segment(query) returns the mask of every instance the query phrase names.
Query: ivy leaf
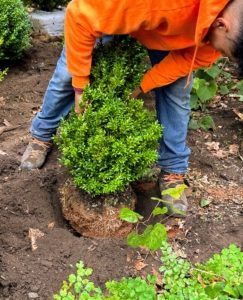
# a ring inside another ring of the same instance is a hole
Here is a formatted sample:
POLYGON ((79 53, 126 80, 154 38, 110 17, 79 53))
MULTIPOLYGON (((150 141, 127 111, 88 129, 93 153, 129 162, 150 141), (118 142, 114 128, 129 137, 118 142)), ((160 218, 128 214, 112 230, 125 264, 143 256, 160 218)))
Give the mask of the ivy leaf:
POLYGON ((135 223, 139 221, 139 219, 143 219, 143 217, 139 214, 127 208, 122 208, 120 213, 119 216, 121 219, 131 223, 135 223))
POLYGON ((153 216, 159 215, 167 213, 168 210, 167 207, 160 208, 159 207, 155 208, 152 212, 153 216))
POLYGON ((207 116, 205 117, 201 120, 199 124, 200 124, 200 127, 204 129, 206 131, 210 129, 210 128, 214 128, 215 126, 214 122, 211 116, 207 116))
POLYGON ((167 189, 162 191, 162 195, 163 195, 167 194, 176 199, 180 198, 181 194, 183 193, 186 188, 188 188, 187 185, 183 184, 178 184, 176 187, 167 189))

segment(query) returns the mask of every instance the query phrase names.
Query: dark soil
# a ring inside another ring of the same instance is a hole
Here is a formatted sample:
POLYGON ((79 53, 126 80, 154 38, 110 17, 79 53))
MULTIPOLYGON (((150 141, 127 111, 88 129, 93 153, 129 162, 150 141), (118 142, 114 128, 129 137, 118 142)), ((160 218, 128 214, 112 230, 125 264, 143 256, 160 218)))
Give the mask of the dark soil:
MULTIPOLYGON (((76 271, 70 266, 81 260, 94 270, 91 280, 103 288, 106 280, 119 280, 124 276, 141 276, 158 269, 159 263, 157 259, 160 255, 160 251, 147 255, 146 249, 133 249, 127 245, 125 239, 93 239, 81 236, 75 232, 61 214, 60 191, 69 175, 66 169, 58 161, 60 154, 55 145, 42 169, 26 173, 19 169, 21 157, 30 139, 29 130, 32 119, 41 106, 45 90, 52 75, 62 47, 57 43, 46 43, 33 39, 33 47, 25 53, 24 58, 9 68, 8 74, 0 85, 0 128, 5 120, 18 127, 10 131, 4 131, 0 136, 0 299, 23 300, 38 295, 38 299, 52 299, 52 295, 58 292, 62 284, 69 274, 76 271), (44 234, 36 240, 37 249, 32 251, 29 235, 30 229, 38 229, 44 234), (141 269, 141 261, 148 265, 141 269)), ((165 218, 156 218, 166 226, 172 246, 177 253, 193 262, 200 261, 204 262, 214 254, 233 243, 243 248, 242 228, 243 214, 242 200, 243 196, 243 161, 243 124, 232 109, 243 110, 241 102, 233 98, 224 98, 205 113, 197 114, 200 118, 205 114, 212 116, 216 126, 214 130, 208 131, 189 129, 187 142, 192 151, 190 158, 189 170, 186 176, 189 187, 186 191, 189 201, 189 213, 185 219, 165 218), (203 208, 200 203, 203 198, 212 202, 203 208)), ((138 199, 136 210, 147 218, 150 214, 155 203, 149 199, 160 195, 155 181, 142 184, 134 183, 133 187, 138 199)), ((143 96, 147 108, 154 109, 154 97, 153 92, 143 96)))

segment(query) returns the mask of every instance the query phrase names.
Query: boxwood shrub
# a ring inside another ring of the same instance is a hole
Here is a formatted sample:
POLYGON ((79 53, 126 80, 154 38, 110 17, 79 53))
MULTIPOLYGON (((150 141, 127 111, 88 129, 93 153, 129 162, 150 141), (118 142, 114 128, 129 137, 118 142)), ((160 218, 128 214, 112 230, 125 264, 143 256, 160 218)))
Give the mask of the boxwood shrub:
POLYGON ((130 95, 133 89, 139 86, 142 77, 145 71, 145 65, 141 63, 146 55, 146 50, 135 40, 128 37, 121 42, 113 41, 105 45, 100 44, 94 49, 90 84, 85 87, 83 95, 83 105, 87 106, 83 114, 77 116, 73 109, 68 119, 63 118, 60 124, 60 133, 54 138, 62 154, 61 160, 69 169, 74 178, 74 184, 85 190, 92 196, 123 190, 133 181, 141 177, 151 167, 158 157, 157 151, 158 139, 162 133, 162 127, 158 124, 154 112, 150 112, 143 107, 143 101, 138 99, 130 99, 130 95))
POLYGON ((27 9, 23 5, 22 0, 0 0, 0 35, 2 42, 0 49, 0 61, 5 61, 14 60, 20 58, 24 50, 28 49, 30 46, 30 33, 31 25, 27 13, 27 9))

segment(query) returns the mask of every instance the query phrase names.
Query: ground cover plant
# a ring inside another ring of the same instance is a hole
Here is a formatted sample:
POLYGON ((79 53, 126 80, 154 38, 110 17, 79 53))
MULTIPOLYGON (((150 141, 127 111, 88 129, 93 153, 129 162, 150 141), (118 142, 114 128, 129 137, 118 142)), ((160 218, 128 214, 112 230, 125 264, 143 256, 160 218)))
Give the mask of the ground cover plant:
POLYGON ((213 99, 216 94, 223 96, 233 92, 234 96, 238 97, 241 101, 243 93, 243 82, 238 80, 237 81, 237 76, 232 76, 230 72, 226 72, 225 69, 228 70, 227 65, 229 63, 227 58, 221 58, 213 64, 211 68, 201 68, 195 71, 194 76, 194 82, 191 93, 190 104, 192 109, 195 110, 202 109, 200 110, 205 111, 209 102, 213 99))
POLYGON ((237 76, 229 72, 230 69, 228 67, 229 62, 228 58, 220 58, 213 64, 211 68, 200 68, 194 72, 194 83, 192 88, 190 100, 190 104, 192 111, 189 126, 192 129, 197 129, 201 128, 206 131, 210 129, 214 129, 215 125, 213 120, 211 116, 203 116, 199 119, 195 117, 194 111, 200 110, 204 112, 207 110, 214 101, 217 102, 224 96, 237 97, 241 102, 243 99, 243 81, 238 80, 237 76))
POLYGON ((228 248, 224 248, 220 254, 216 254, 204 264, 196 264, 195 266, 186 260, 179 257, 173 251, 167 241, 163 241, 161 249, 163 254, 161 258, 162 265, 159 270, 163 274, 162 281, 162 290, 157 292, 156 284, 157 280, 156 275, 148 275, 146 280, 139 277, 133 278, 123 278, 119 281, 113 280, 105 283, 107 291, 103 291, 92 282, 86 278, 91 275, 93 270, 90 268, 85 269, 82 261, 76 264, 77 270, 77 274, 70 274, 68 281, 64 281, 62 288, 59 293, 52 297, 57 300, 73 300, 77 299, 82 300, 88 299, 133 300, 163 300, 167 299, 174 300, 178 299, 183 300, 208 300, 213 299, 218 300, 243 299, 243 252, 232 243, 228 248))
POLYGON ((0 0, 0 36, 1 40, 0 53, 0 61, 10 61, 18 59, 23 55, 23 51, 27 50, 30 46, 30 32, 31 26, 30 21, 27 14, 27 8, 23 6, 22 0, 0 0))
POLYGON ((93 196, 118 191, 122 191, 133 181, 141 177, 151 167, 158 157, 157 151, 158 139, 162 133, 162 129, 155 118, 155 114, 143 108, 143 101, 139 99, 130 99, 131 92, 138 87, 146 67, 141 63, 146 55, 145 49, 136 41, 126 36, 121 43, 115 40, 105 45, 100 42, 94 50, 90 85, 86 86, 82 95, 83 100, 80 105, 86 109, 77 117, 73 109, 68 119, 62 119, 58 136, 54 138, 62 154, 61 161, 70 171, 74 178, 74 183, 93 196))

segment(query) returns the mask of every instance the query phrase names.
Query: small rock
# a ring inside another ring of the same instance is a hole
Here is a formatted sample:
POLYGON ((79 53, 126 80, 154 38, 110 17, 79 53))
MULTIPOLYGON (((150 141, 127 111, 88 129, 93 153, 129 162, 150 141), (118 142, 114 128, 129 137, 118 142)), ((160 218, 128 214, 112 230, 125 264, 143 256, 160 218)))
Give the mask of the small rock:
POLYGON ((35 285, 31 285, 30 288, 31 292, 38 292, 38 291, 40 288, 40 286, 35 285))
POLYGON ((35 299, 39 297, 37 293, 33 292, 29 292, 31 293, 28 293, 28 298, 31 299, 35 299))
POLYGON ((52 262, 44 260, 45 261, 41 261, 41 264, 44 266, 48 268, 52 268, 53 264, 52 262))

